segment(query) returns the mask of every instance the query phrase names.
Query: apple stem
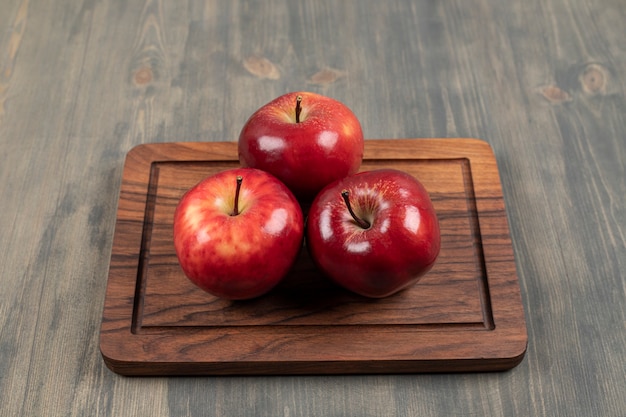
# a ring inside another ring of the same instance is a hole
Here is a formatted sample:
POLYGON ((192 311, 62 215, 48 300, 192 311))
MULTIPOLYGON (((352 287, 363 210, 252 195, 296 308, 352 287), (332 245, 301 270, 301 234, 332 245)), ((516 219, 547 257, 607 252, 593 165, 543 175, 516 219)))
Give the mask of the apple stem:
POLYGON ((232 216, 237 216, 239 213, 239 199, 240 191, 243 179, 243 177, 241 176, 237 176, 236 181, 236 188, 234 200, 234 206, 232 216))
POLYGON ((295 114, 296 123, 300 123, 300 115, 302 110, 301 106, 302 96, 298 95, 296 99, 296 103, 295 114))
POLYGON ((344 189, 341 193, 341 194, 345 203, 350 214, 354 220, 361 228, 366 229, 370 228, 371 224, 367 221, 364 219, 358 217, 354 212, 351 206, 349 198, 349 191, 344 189))

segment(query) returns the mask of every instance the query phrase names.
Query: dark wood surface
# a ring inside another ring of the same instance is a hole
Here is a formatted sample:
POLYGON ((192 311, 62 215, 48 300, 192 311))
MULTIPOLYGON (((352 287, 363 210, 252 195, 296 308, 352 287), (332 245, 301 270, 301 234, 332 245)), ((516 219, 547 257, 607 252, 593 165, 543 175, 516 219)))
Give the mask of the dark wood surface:
POLYGON ((433 269, 411 288, 384 299, 374 300, 356 296, 332 284, 314 265, 305 246, 289 274, 270 294, 243 302, 232 302, 204 293, 185 277, 175 255, 172 232, 175 206, 185 192, 207 176, 239 165, 236 142, 182 142, 143 144, 132 149, 127 156, 122 179, 99 346, 109 368, 122 375, 220 375, 352 374, 485 371, 505 371, 519 364, 527 349, 527 333, 504 203, 495 157, 488 143, 474 139, 409 139, 405 140, 367 140, 361 171, 388 168, 398 169, 419 179, 431 196, 441 227, 441 251, 433 269))
POLYGON ((466 415, 624 416, 626 405, 626 179, 626 6, 623 0, 435 1, 419 0, 271 1, 136 1, 0 0, 0 411, 0 416, 83 415, 345 416, 466 415), (108 370, 99 352, 99 337, 124 156, 139 143, 236 140, 243 123, 257 107, 284 92, 301 89, 316 91, 346 102, 360 119, 367 138, 481 137, 492 146, 499 167, 530 341, 524 360, 509 372, 430 375, 370 375, 355 376, 124 378, 108 370))

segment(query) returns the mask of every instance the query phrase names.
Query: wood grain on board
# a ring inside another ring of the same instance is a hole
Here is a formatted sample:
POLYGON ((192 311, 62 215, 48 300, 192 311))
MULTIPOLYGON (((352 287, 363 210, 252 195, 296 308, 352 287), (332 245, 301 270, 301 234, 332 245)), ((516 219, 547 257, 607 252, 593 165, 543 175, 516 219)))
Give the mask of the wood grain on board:
POLYGON ((395 295, 379 300, 366 299, 335 286, 315 268, 304 246, 292 272, 270 294, 248 301, 226 301, 203 292, 186 279, 178 264, 172 242, 172 221, 174 209, 183 193, 209 174, 238 166, 236 142, 140 144, 129 152, 125 163, 101 331, 101 351, 107 365, 116 372, 129 375, 210 374, 308 374, 436 372, 508 370, 519 363, 526 352, 527 336, 508 225, 496 162, 488 143, 475 139, 410 139, 402 140, 368 140, 361 170, 393 168, 408 172, 420 180, 429 191, 439 218, 442 234, 442 250, 434 269, 415 285, 395 295))

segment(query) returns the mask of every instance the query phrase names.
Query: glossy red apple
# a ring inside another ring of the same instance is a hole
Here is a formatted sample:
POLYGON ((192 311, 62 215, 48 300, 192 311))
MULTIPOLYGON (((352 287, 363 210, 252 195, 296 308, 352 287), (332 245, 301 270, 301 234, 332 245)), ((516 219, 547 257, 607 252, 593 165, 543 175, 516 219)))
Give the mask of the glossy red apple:
POLYGON ((407 173, 392 169, 382 169, 357 174, 337 181, 323 189, 312 203, 307 221, 306 243, 312 258, 319 268, 337 283, 349 290, 366 297, 379 298, 391 295, 415 283, 434 266, 440 250, 440 232, 437 216, 427 191, 417 179, 407 173))
POLYGON ((220 172, 206 178, 189 190, 181 199, 175 211, 173 229, 175 250, 181 266, 186 276, 199 287, 216 296, 233 300, 250 299, 267 293, 287 274, 302 247, 304 223, 301 209, 296 199, 287 187, 272 175, 263 171, 249 168, 241 168, 220 172))
POLYGON ((267 171, 274 175, 287 185, 299 199, 311 201, 323 187, 336 180, 357 172, 362 162, 364 145, 363 134, 359 120, 347 106, 334 99, 310 92, 292 92, 277 98, 260 108, 247 120, 240 134, 238 144, 239 159, 242 165, 267 171))

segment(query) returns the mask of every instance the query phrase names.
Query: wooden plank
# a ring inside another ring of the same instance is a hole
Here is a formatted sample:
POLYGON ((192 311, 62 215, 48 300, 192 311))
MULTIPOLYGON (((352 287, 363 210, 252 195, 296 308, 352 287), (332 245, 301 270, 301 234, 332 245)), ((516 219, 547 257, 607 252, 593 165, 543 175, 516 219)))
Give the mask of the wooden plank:
POLYGON ((117 373, 134 375, 197 374, 305 374, 482 371, 506 370, 518 364, 526 353, 527 335, 509 232, 496 163, 489 144, 475 139, 425 139, 417 140, 368 140, 362 170, 390 167, 403 170, 420 179, 430 193, 441 224, 442 252, 433 270, 416 285, 396 295, 376 301, 359 297, 335 286, 315 268, 305 248, 289 276, 268 295, 244 302, 233 302, 214 297, 198 289, 185 278, 175 256, 172 241, 173 210, 184 192, 207 175, 238 166, 236 142, 144 144, 131 150, 125 163, 101 334, 101 350, 106 364, 117 373))

